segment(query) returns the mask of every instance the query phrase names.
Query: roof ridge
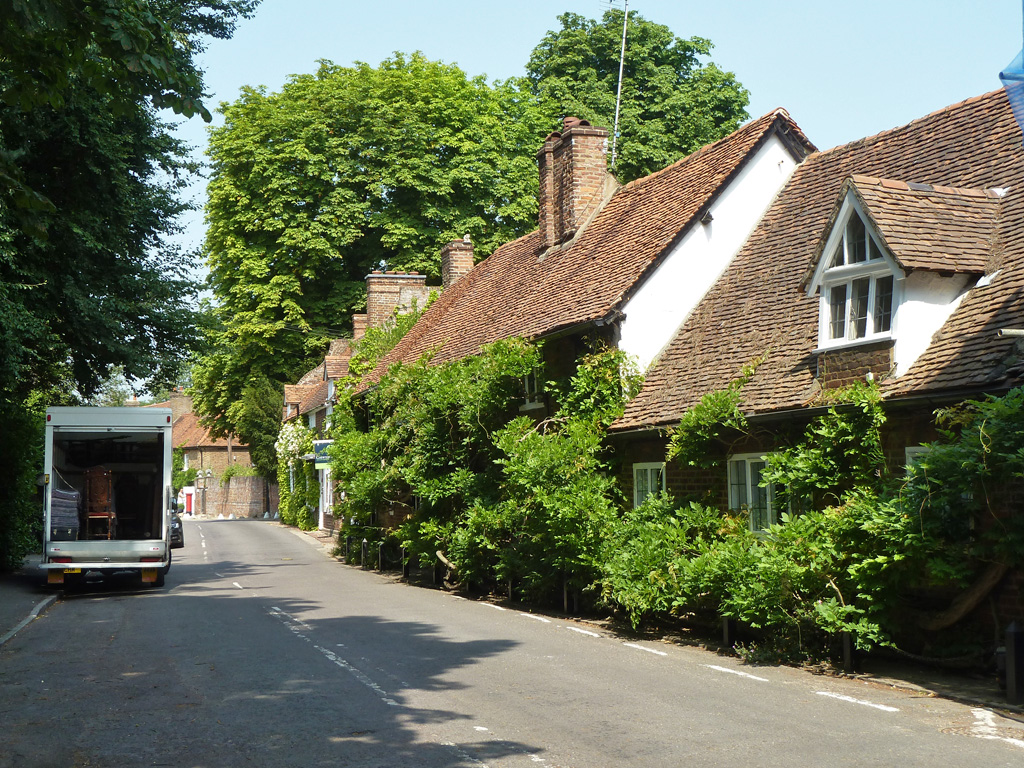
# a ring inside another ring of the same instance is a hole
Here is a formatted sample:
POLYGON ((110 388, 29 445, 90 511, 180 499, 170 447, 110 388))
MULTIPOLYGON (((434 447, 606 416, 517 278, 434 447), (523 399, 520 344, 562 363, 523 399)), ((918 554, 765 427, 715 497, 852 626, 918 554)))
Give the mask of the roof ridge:
POLYGON ((995 97, 999 93, 1003 92, 1004 88, 999 88, 984 94, 973 96, 938 109, 932 112, 903 124, 827 149, 818 151, 817 155, 827 155, 842 150, 875 141, 882 137, 911 128, 923 122, 936 119, 938 117, 962 108, 970 104, 995 97))
POLYGON ((859 186, 870 186, 892 191, 918 192, 967 197, 1002 198, 1007 190, 999 188, 965 187, 956 187, 916 182, 910 182, 884 177, 878 177, 861 174, 853 174, 848 178, 859 186))
POLYGON ((767 122, 763 130, 764 133, 770 128, 776 117, 781 116, 788 121, 795 123, 784 108, 779 107, 769 112, 740 126, 725 136, 715 141, 701 146, 687 155, 670 164, 647 175, 634 180, 622 186, 620 190, 630 190, 638 186, 642 186, 649 181, 676 169, 680 166, 695 160, 699 157, 726 142, 736 140, 737 134, 742 133, 754 132, 754 126, 763 121, 767 122))

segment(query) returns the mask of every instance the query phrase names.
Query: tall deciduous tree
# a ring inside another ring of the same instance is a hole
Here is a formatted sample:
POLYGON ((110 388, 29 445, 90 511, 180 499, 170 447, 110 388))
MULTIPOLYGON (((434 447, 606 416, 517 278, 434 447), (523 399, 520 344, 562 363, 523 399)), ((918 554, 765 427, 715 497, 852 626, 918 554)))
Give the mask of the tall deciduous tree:
MULTIPOLYGON (((623 181, 629 181, 660 169, 703 146, 732 132, 747 118, 748 93, 732 74, 702 60, 710 54, 713 43, 698 36, 683 40, 666 27, 634 13, 629 14, 615 174, 623 181)), ((614 122, 624 12, 613 8, 598 22, 570 12, 559 16, 561 29, 549 32, 533 51, 526 71, 534 93, 541 101, 545 112, 579 116, 597 125, 612 127, 614 122)))
POLYGON ((316 74, 293 77, 278 93, 246 88, 238 100, 222 107, 226 123, 211 135, 212 178, 209 187, 207 249, 211 286, 220 303, 221 329, 213 335, 215 350, 192 373, 198 408, 217 431, 234 429, 223 416, 249 383, 263 377, 283 383, 311 365, 365 301, 365 274, 381 265, 438 276, 440 247, 447 241, 470 233, 480 256, 536 226, 536 180, 534 152, 547 127, 517 83, 487 84, 482 77, 470 78, 456 66, 426 60, 421 54, 397 55, 376 67, 363 64, 343 68, 324 61, 316 74))
POLYGON ((40 519, 31 492, 41 460, 41 409, 74 391, 88 398, 113 366, 120 366, 129 378, 150 379, 156 386, 175 378, 196 338, 194 317, 188 305, 195 288, 188 278, 193 260, 167 244, 178 214, 187 208, 177 193, 192 168, 184 145, 173 138, 156 110, 167 106, 184 115, 203 114, 201 73, 194 61, 205 35, 228 37, 238 18, 249 15, 259 0, 0 0, 0 435, 11 435, 7 452, 20 451, 19 460, 0 460, 0 565, 18 565, 40 519))

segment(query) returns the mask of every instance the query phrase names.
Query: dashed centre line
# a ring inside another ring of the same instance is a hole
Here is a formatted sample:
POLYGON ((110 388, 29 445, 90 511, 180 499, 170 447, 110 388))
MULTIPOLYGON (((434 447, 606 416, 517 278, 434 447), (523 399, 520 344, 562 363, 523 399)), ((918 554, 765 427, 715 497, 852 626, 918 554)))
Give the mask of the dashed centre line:
POLYGON ((739 676, 758 681, 769 682, 767 678, 757 676, 744 672, 716 665, 703 665, 707 668, 722 672, 739 676))
POLYGON ((892 712, 898 712, 901 711, 897 708, 854 698, 846 695, 829 692, 819 691, 815 694, 843 701, 873 708, 883 711, 892 712))
POLYGON ((626 642, 624 645, 631 648, 647 652, 653 654, 661 656, 666 656, 669 655, 665 652, 658 650, 642 646, 642 645, 626 642))
POLYGON ((577 633, 596 638, 600 638, 602 636, 598 633, 594 632, 580 628, 571 626, 566 626, 565 628, 571 631, 577 632, 577 633))
POLYGON ((526 613, 521 613, 518 615, 529 618, 545 623, 552 623, 549 619, 538 615, 526 613))

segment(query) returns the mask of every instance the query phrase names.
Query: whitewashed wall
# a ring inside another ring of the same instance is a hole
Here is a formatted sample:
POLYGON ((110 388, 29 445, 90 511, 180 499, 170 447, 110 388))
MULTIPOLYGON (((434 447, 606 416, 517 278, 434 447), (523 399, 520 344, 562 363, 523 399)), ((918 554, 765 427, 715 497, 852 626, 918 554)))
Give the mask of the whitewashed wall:
POLYGON ((796 167, 796 161, 778 138, 772 135, 721 194, 711 209, 713 221, 706 225, 696 223, 624 306, 625 318, 621 325, 620 348, 637 358, 643 371, 656 358, 697 304, 726 268, 796 167))

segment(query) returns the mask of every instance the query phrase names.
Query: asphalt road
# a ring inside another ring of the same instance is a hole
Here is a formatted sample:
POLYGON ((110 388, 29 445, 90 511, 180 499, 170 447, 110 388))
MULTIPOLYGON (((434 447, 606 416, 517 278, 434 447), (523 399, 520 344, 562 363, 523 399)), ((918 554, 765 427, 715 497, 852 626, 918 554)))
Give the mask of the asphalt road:
POLYGON ((826 678, 789 668, 753 667, 697 649, 625 640, 591 626, 413 587, 333 562, 313 540, 265 521, 187 522, 185 549, 177 550, 165 589, 139 589, 134 583, 98 583, 62 599, 0 649, 0 766, 182 766, 196 768, 248 766, 445 766, 449 768, 739 766, 1024 766, 1024 729, 990 711, 849 680, 826 678))

